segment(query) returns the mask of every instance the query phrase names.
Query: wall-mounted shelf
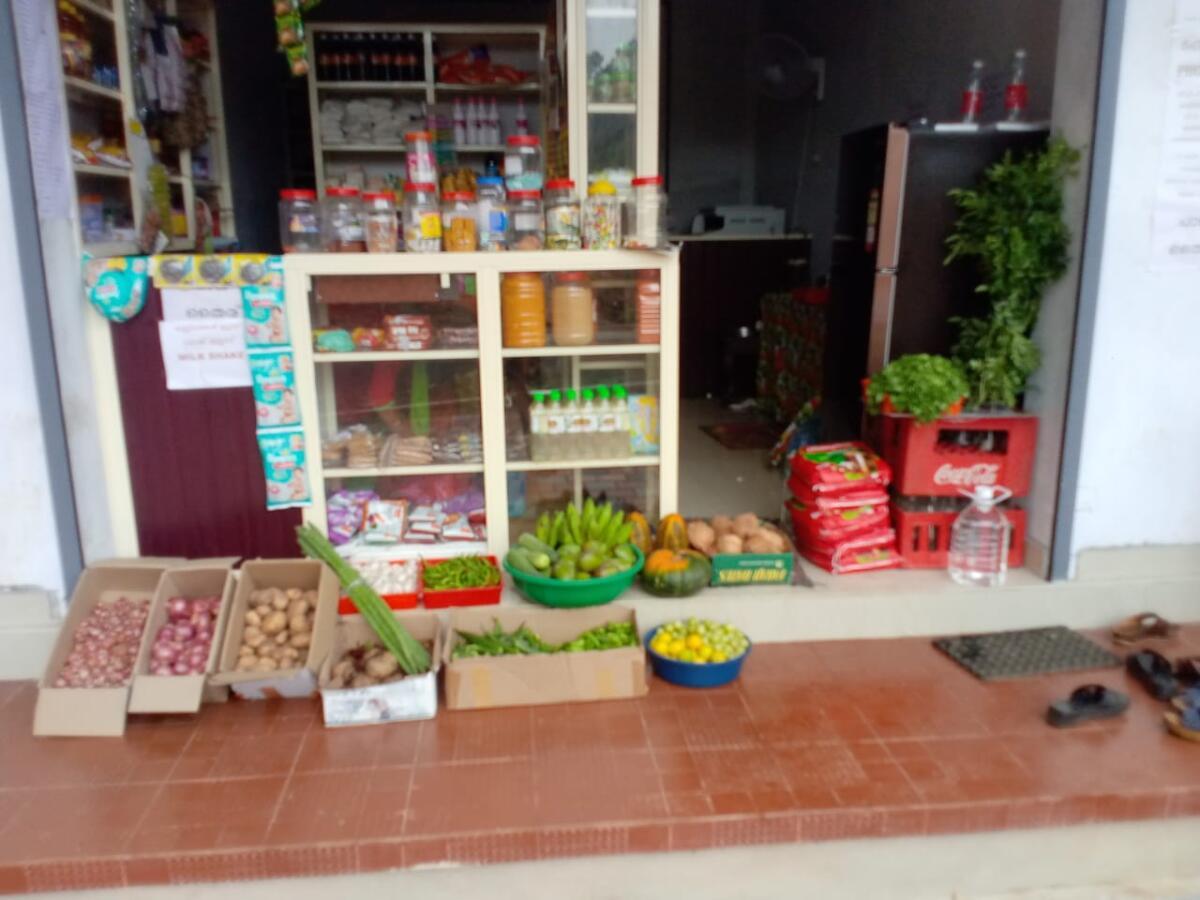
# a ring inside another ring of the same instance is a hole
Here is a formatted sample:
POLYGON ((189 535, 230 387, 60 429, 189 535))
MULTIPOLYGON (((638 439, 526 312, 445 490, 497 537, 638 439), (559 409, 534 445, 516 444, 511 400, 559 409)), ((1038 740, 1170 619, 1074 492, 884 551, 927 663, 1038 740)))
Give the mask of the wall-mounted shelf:
POLYGON ((427 92, 429 85, 425 82, 354 81, 315 81, 317 90, 363 93, 400 92, 427 92))
POLYGON ((78 163, 73 163, 74 171, 79 174, 99 176, 124 180, 128 181, 132 176, 132 170, 108 165, 78 163))
POLYGON ((84 79, 64 74, 63 79, 69 97, 74 94, 74 99, 83 100, 97 97, 117 103, 122 103, 122 93, 117 89, 103 86, 84 79))
POLYGON ((587 105, 587 110, 589 114, 605 115, 637 115, 637 103, 590 102, 587 105))
POLYGON ((511 461, 507 463, 507 471, 520 472, 543 471, 632 468, 637 467, 658 467, 662 460, 656 455, 638 455, 636 456, 588 460, 572 459, 541 461, 511 461))
POLYGON ((313 357, 314 363, 344 363, 417 361, 472 360, 479 359, 479 349, 464 349, 442 350, 433 349, 418 351, 367 351, 340 353, 327 352, 329 353, 314 352, 313 357))
POLYGON ((536 82, 524 82, 519 84, 510 84, 502 83, 473 85, 469 84, 439 83, 435 85, 435 92, 451 93, 484 94, 529 93, 539 93, 542 86, 536 82))
POLYGON ((405 153, 405 144, 387 145, 355 144, 325 144, 324 148, 326 153, 405 153))
POLYGON ((484 466, 480 464, 436 464, 388 467, 341 467, 324 469, 324 478, 331 479, 386 477, 402 477, 456 474, 474 474, 483 472, 484 466))
POLYGON ((106 6, 96 0, 73 0, 75 6, 82 11, 105 19, 111 22, 115 20, 115 15, 111 7, 106 6))
POLYGON ((531 348, 507 348, 502 350, 502 357, 507 358, 550 357, 583 357, 615 355, 619 356, 640 354, 647 355, 660 353, 660 347, 655 344, 617 344, 612 345, 594 345, 562 347, 554 346, 531 348))

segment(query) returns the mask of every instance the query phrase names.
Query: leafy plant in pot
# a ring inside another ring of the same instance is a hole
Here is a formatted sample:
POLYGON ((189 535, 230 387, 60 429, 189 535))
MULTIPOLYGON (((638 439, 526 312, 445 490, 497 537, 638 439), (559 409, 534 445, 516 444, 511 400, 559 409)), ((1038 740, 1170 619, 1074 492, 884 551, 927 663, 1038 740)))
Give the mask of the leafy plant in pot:
POLYGON ((920 423, 929 423, 939 418, 959 414, 968 391, 968 383, 957 363, 944 357, 926 354, 911 354, 896 359, 868 381, 865 387, 865 398, 868 411, 872 413, 909 413, 920 423))
POLYGON ((951 354, 962 368, 969 386, 968 404, 974 408, 1016 408, 1028 380, 1040 364, 1040 353, 1031 336, 1037 321, 1043 291, 1064 274, 1068 263, 1069 230, 1063 219, 1063 191, 1066 179, 1076 173, 1080 152, 1058 137, 1043 149, 1015 159, 1010 150, 1001 161, 988 168, 977 188, 952 190, 950 194, 961 214, 947 239, 946 265, 958 259, 978 259, 983 279, 975 291, 988 295, 992 306, 988 318, 955 318, 961 332, 951 354))

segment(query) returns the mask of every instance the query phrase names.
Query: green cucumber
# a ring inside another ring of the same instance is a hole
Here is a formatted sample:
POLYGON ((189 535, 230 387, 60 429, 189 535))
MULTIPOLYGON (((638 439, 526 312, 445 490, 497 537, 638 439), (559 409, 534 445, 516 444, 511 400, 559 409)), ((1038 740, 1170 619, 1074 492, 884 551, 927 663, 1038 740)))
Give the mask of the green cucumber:
POLYGON ((577 562, 577 567, 585 572, 592 572, 599 568, 605 560, 603 556, 591 553, 584 553, 577 562))
POLYGON ((553 567, 553 578, 560 580, 573 580, 576 575, 576 565, 574 560, 565 558, 561 558, 553 567))
POLYGON ((582 553, 582 549, 578 544, 570 543, 564 543, 558 549, 559 560, 566 559, 576 560, 582 553))
POLYGON ((530 559, 527 551, 520 547, 513 547, 507 554, 506 559, 511 568, 524 573, 535 575, 540 574, 530 559))
POLYGON ((557 562, 557 554, 555 550, 533 535, 528 533, 523 533, 518 539, 518 544, 528 550, 532 554, 544 554, 553 562, 557 562))

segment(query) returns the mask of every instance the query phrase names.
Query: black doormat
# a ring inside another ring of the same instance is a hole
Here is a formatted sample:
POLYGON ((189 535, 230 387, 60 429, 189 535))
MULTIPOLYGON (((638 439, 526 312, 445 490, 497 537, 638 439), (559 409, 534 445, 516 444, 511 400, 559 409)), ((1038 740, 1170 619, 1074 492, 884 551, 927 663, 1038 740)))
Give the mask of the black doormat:
POLYGON ((933 645, 982 680, 997 680, 1071 671, 1117 667, 1121 665, 1121 658, 1065 626, 1043 628, 941 638, 933 641, 933 645))

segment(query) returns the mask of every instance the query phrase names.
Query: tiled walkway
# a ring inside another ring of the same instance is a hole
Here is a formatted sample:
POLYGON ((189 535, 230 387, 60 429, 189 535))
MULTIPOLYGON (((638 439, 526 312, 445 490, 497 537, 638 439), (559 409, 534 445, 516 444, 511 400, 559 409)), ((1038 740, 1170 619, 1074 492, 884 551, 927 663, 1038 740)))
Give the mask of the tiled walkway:
MULTIPOLYGON (((639 701, 440 714, 434 721, 335 731, 323 729, 317 702, 238 703, 206 707, 197 718, 134 718, 124 739, 34 739, 29 735, 35 690, 30 683, 0 683, 0 892, 352 872, 447 861, 485 862, 763 843, 1064 825, 1097 821, 1200 815, 1200 747, 1168 736, 1161 725, 1161 708, 1117 670, 984 685, 919 640, 765 645, 756 647, 739 684, 697 693, 654 682, 649 696, 639 701), (1134 704, 1121 720, 1057 732, 1041 722, 1046 703, 1088 680, 1129 690, 1134 704)), ((1200 626, 1156 647, 1169 656, 1200 652, 1200 626)))

